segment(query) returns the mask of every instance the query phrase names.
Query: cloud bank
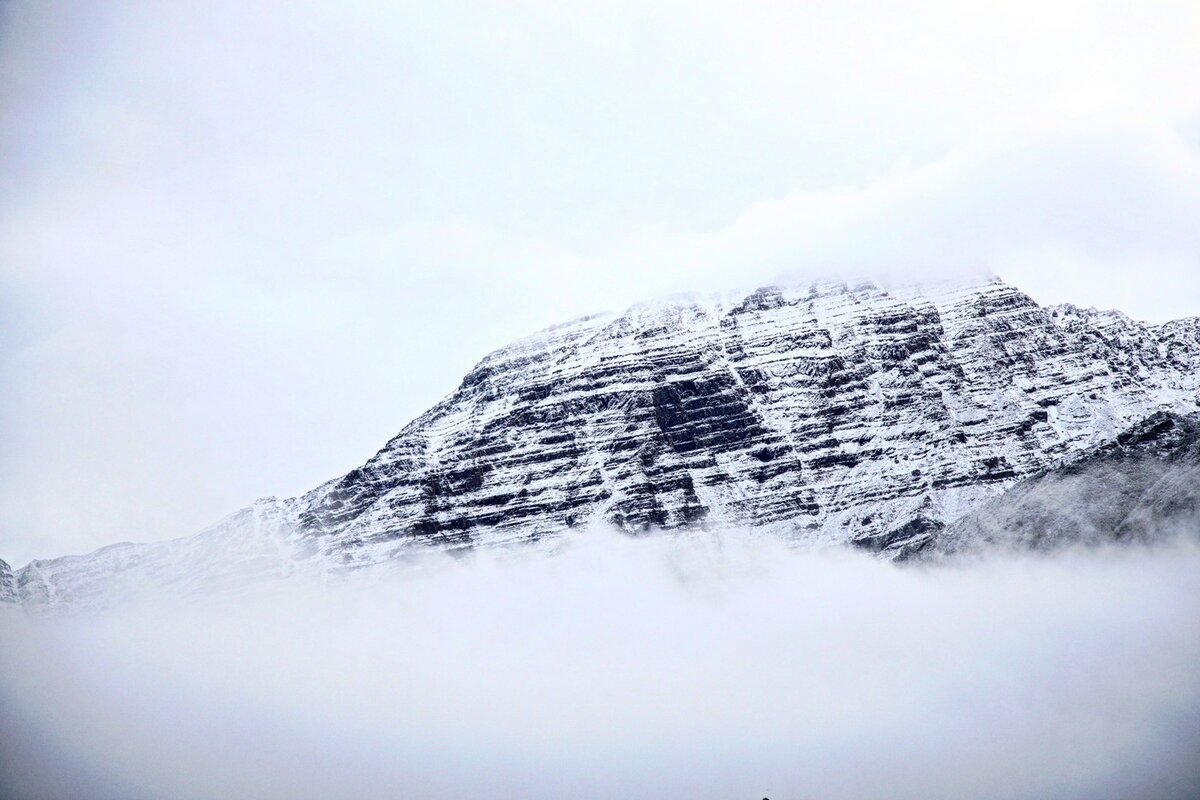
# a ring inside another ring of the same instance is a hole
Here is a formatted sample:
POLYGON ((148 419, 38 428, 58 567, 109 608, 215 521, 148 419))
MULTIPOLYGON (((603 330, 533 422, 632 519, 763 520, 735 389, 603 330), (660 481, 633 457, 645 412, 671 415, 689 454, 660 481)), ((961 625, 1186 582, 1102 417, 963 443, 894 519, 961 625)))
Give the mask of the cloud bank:
POLYGON ((595 532, 570 540, 552 555, 535 549, 420 564, 392 576, 364 575, 334 589, 297 588, 238 601, 187 607, 169 602, 82 619, 0 616, 0 777, 5 797, 158 798, 489 797, 662 798, 1169 798, 1186 796, 1200 780, 1200 553, 1194 546, 1070 552, 1051 558, 1015 557, 935 570, 900 569, 852 554, 795 552, 770 539, 703 535, 637 539, 595 532))

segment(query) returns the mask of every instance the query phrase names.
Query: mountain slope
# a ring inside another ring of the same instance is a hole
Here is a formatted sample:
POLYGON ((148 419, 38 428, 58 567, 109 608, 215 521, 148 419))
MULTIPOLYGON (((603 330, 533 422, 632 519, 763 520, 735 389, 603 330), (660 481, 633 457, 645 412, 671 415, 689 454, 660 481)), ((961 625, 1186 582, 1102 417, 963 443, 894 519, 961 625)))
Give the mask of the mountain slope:
POLYGON ((1096 448, 1068 464, 1028 479, 942 530, 933 532, 921 550, 922 556, 947 556, 1001 547, 1021 549, 1048 549, 1070 545, 1133 541, 1146 542, 1181 534, 1200 538, 1200 415, 1182 416, 1161 411, 1131 427, 1112 441, 1096 448))
POLYGON ((9 564, 0 559, 0 604, 11 603, 17 602, 18 598, 15 576, 9 564))
MULTIPOLYGON (((335 570, 387 562, 415 546, 467 547, 529 541, 579 526, 605 522, 632 531, 700 524, 762 527, 813 545, 855 541, 877 550, 895 546, 905 526, 952 522, 1014 483, 1115 437, 1130 424, 1157 411, 1193 412, 1200 392, 1200 321, 1193 319, 1149 327, 1118 314, 1065 306, 1045 308, 996 279, 888 288, 867 282, 774 287, 719 298, 681 297, 635 306, 621 315, 596 315, 549 329, 487 355, 450 396, 407 426, 363 466, 296 499, 261 501, 243 514, 274 532, 266 573, 335 570)), ((102 550, 89 556, 35 562, 17 573, 22 597, 35 602, 72 602, 66 598, 103 595, 114 569, 133 570, 129 579, 179 582, 193 556, 220 574, 224 549, 241 540, 237 515, 211 531, 182 541, 102 550)))

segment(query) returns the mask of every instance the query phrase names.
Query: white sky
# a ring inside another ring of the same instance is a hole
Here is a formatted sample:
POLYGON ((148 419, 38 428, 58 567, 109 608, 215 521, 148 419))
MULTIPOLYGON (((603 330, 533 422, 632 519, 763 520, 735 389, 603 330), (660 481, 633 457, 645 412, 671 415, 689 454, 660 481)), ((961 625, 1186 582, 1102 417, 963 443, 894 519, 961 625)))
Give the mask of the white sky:
POLYGON ((521 3, 15 2, 0 8, 0 556, 16 564, 111 543, 188 534, 262 495, 294 495, 359 464, 409 420, 444 395, 482 354, 532 329, 669 291, 755 284, 781 274, 843 268, 914 273, 991 269, 1043 301, 1116 307, 1153 322, 1200 312, 1200 3, 1045 2, 863 3, 521 3))

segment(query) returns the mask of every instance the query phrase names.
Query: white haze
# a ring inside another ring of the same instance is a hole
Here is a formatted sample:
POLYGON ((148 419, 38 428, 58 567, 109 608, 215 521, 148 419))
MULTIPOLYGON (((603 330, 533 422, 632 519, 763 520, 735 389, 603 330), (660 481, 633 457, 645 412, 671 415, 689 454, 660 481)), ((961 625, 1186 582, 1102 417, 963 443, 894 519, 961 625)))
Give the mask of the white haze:
POLYGON ((158 604, 82 618, 0 616, 0 778, 5 798, 595 798, 862 798, 1087 798, 1184 798, 1200 784, 1200 550, 1193 546, 1070 552, 1051 557, 1004 557, 963 567, 899 568, 850 553, 796 552, 771 539, 701 534, 638 540, 595 531, 570 541, 553 555, 534 549, 418 564, 385 577, 368 573, 331 588, 293 585, 234 601, 158 604))

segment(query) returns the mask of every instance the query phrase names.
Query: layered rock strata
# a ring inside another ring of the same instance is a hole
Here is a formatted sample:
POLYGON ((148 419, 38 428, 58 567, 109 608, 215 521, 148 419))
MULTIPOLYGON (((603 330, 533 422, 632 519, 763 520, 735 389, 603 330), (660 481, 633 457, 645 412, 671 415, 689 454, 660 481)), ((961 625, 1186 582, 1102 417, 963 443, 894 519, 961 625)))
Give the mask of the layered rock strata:
POLYGON ((263 500, 196 537, 157 544, 116 546, 85 556, 34 562, 16 574, 22 600, 50 605, 102 597, 116 584, 146 580, 195 585, 304 570, 324 573, 392 561, 419 547, 465 548, 532 541, 588 525, 607 524, 632 532, 700 525, 762 528, 813 546, 850 542, 894 555, 1014 485, 1109 440, 1139 420, 1160 411, 1190 413, 1200 407, 1200 319, 1187 319, 1156 326, 1073 306, 1044 307, 995 278, 923 286, 836 282, 768 287, 721 297, 676 297, 558 325, 484 357, 447 398, 412 422, 362 466, 297 498, 263 500))

